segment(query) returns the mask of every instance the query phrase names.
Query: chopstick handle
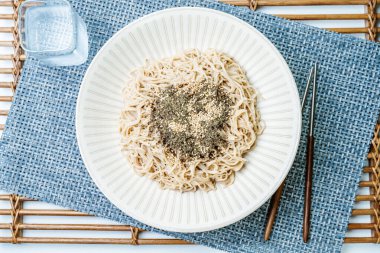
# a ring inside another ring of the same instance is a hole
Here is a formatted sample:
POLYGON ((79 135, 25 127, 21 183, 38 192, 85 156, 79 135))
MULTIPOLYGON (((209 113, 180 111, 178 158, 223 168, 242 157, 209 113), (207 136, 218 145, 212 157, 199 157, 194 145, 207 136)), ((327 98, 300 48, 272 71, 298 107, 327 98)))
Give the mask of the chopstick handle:
POLYGON ((285 180, 284 180, 273 196, 272 196, 268 210, 267 217, 267 221, 265 229, 264 238, 265 241, 269 240, 271 235, 272 229, 275 219, 280 202, 280 201, 285 183, 285 180))
POLYGON ((314 146, 314 137, 311 135, 308 136, 307 147, 307 161, 305 175, 305 192, 304 207, 303 228, 303 240, 305 243, 308 241, 309 235, 310 225, 311 205, 312 183, 313 162, 314 146))

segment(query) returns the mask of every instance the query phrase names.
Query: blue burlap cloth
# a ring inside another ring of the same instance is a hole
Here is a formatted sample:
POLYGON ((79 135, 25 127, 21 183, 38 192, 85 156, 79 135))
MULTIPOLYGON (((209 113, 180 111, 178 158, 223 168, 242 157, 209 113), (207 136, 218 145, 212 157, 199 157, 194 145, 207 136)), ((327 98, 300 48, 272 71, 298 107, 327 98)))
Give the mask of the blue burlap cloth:
POLYGON ((230 226, 210 232, 189 234, 160 232, 201 244, 233 252, 340 252, 362 168, 380 106, 380 46, 367 41, 333 33, 238 7, 234 7, 211 0, 114 0, 110 1, 72 0, 72 4, 88 26, 90 49, 89 60, 82 66, 54 68, 40 65, 36 59, 26 59, 15 99, 7 121, 0 148, 0 188, 7 191, 42 200, 150 230, 159 231, 130 218, 114 207, 99 191, 89 176, 83 164, 78 148, 75 135, 75 112, 76 100, 83 75, 92 59, 100 48, 114 33, 133 20, 152 12, 173 6, 202 6, 224 11, 248 22, 268 37, 283 55, 294 75, 300 94, 304 91, 308 70, 315 61, 319 61, 318 98, 316 117, 315 170, 313 178, 313 188, 311 238, 308 244, 302 243, 303 192, 305 160, 306 117, 300 146, 295 162, 287 178, 283 196, 271 240, 267 242, 262 241, 268 203, 246 218, 230 226))

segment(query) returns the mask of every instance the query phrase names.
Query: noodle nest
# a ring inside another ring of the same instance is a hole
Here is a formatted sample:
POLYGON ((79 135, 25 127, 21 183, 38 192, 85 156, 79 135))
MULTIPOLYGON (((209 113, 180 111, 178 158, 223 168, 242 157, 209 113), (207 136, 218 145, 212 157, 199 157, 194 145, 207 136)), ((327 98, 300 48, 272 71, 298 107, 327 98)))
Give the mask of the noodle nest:
POLYGON ((212 49, 203 52, 196 50, 189 50, 177 56, 156 61, 147 61, 144 66, 133 71, 123 91, 124 107, 121 113, 119 128, 121 139, 122 151, 136 173, 142 176, 146 176, 160 184, 161 188, 182 191, 194 191, 198 189, 206 191, 215 189, 217 181, 228 186, 234 182, 235 173, 243 168, 245 161, 244 156, 253 146, 257 137, 264 130, 260 121, 260 115, 257 109, 257 93, 249 83, 244 72, 238 64, 230 56, 212 49), (162 92, 171 88, 184 87, 188 89, 192 86, 201 83, 217 85, 229 97, 230 109, 227 120, 219 130, 224 139, 224 145, 218 147, 218 151, 214 157, 201 157, 189 159, 183 159, 179 153, 174 152, 167 147, 161 138, 159 128, 152 126, 152 118, 153 104, 162 92))

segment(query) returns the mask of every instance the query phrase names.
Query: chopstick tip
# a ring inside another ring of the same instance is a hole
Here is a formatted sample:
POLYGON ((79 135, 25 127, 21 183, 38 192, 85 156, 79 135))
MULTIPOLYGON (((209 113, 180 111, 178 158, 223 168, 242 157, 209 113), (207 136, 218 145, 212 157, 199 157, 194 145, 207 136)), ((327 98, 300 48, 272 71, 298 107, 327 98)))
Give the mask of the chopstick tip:
POLYGON ((303 236, 303 242, 306 243, 308 242, 309 236, 309 229, 304 227, 303 236))

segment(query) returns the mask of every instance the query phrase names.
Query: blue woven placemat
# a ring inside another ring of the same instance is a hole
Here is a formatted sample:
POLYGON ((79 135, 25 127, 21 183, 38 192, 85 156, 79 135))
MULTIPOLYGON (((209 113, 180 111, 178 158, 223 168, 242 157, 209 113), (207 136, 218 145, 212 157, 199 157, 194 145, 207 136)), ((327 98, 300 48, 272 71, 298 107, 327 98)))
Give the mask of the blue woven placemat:
POLYGON ((26 196, 42 200, 80 211, 97 215, 150 230, 158 231, 132 219, 115 208, 99 191, 89 176, 82 162, 75 138, 75 106, 81 80, 91 60, 103 44, 117 31, 131 21, 154 11, 175 6, 200 6, 218 9, 236 16, 253 25, 271 40, 283 55, 292 71, 302 95, 308 71, 313 62, 319 62, 317 119, 316 124, 315 163, 311 233, 309 244, 302 243, 303 179, 305 163, 305 127, 295 162, 289 174, 271 240, 267 243, 262 240, 268 203, 248 217, 228 227, 211 232, 188 234, 161 232, 197 243, 233 252, 338 252, 341 248, 362 168, 380 106, 380 47, 374 43, 325 31, 245 9, 222 4, 212 0, 128 0, 99 1, 83 0, 71 0, 72 4, 88 25, 90 48, 90 57, 85 65, 74 67, 54 68, 43 66, 33 59, 26 59, 16 96, 10 112, 0 146, 0 188, 26 196))

